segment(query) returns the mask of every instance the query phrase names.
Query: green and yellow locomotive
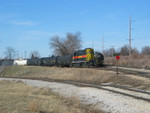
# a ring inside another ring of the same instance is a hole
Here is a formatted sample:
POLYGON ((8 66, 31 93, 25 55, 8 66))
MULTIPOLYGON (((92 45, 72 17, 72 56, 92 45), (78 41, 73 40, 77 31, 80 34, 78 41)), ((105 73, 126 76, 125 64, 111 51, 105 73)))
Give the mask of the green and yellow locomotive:
POLYGON ((71 65, 71 67, 87 67, 94 66, 94 50, 90 48, 86 48, 88 49, 80 50, 76 51, 73 55, 71 65))

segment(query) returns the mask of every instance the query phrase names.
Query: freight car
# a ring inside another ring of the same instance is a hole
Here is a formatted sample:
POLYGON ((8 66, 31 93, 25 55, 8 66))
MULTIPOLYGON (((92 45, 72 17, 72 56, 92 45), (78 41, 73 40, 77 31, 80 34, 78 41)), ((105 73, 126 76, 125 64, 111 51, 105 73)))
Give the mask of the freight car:
POLYGON ((70 67, 90 67, 101 66, 103 65, 104 57, 101 53, 95 53, 94 55, 94 49, 90 48, 87 48, 83 50, 79 50, 75 52, 72 54, 71 54, 64 56, 55 56, 43 58, 28 59, 27 61, 27 65, 34 65, 49 66, 53 66, 70 67))
POLYGON ((10 59, 2 59, 4 60, 0 60, 0 66, 9 66, 13 65, 14 60, 10 59))
POLYGON ((35 58, 33 59, 27 59, 27 65, 31 65, 42 66, 43 62, 43 58, 35 58))
POLYGON ((95 52, 94 57, 94 65, 95 67, 99 66, 103 67, 101 66, 105 66, 103 64, 104 58, 103 54, 99 52, 95 52))
POLYGON ((57 66, 66 67, 70 67, 71 66, 72 58, 73 55, 71 54, 64 56, 58 56, 56 64, 57 66))
POLYGON ((54 56, 50 57, 42 58, 42 64, 40 65, 49 66, 55 66, 57 63, 57 57, 54 56))

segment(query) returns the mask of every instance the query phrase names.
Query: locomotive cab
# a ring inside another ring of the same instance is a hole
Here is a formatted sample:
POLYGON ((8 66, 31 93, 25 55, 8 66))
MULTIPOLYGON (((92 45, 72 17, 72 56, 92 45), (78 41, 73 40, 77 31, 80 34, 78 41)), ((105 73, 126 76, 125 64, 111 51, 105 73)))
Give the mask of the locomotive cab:
POLYGON ((71 66, 76 67, 87 67, 94 66, 94 50, 91 48, 87 48, 83 50, 79 50, 75 52, 74 53, 72 59, 71 66))

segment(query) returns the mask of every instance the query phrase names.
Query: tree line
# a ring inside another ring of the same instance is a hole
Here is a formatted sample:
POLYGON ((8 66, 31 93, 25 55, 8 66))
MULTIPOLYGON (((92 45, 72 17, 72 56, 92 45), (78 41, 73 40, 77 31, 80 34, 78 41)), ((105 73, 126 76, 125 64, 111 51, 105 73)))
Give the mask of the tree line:
MULTIPOLYGON (((19 59, 19 55, 18 51, 17 51, 12 47, 7 47, 5 53, 4 51, 5 57, 5 59, 19 59)), ((40 58, 40 53, 39 52, 35 50, 36 51, 31 51, 29 55, 30 58, 40 58)))
MULTIPOLYGON (((116 50, 115 48, 112 48, 104 50, 103 53, 106 57, 109 57, 118 55, 125 56, 129 56, 129 46, 127 45, 125 45, 120 48, 116 50)), ((146 55, 150 55, 150 46, 144 46, 143 48, 142 46, 141 52, 136 48, 131 48, 131 51, 132 55, 140 55, 138 54, 146 55)))

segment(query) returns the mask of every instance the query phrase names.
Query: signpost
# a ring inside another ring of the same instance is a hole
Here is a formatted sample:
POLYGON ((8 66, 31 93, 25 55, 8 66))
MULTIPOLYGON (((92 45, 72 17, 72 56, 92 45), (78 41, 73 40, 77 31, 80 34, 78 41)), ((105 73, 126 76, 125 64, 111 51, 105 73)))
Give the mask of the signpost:
POLYGON ((116 72, 118 74, 119 74, 118 71, 118 62, 120 58, 120 56, 116 56, 117 63, 116 72))

